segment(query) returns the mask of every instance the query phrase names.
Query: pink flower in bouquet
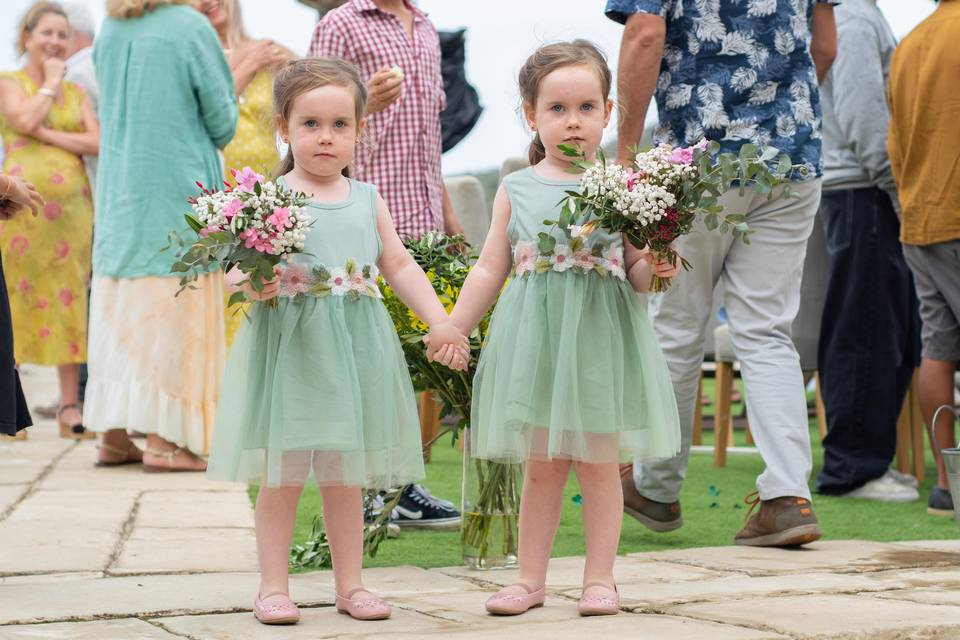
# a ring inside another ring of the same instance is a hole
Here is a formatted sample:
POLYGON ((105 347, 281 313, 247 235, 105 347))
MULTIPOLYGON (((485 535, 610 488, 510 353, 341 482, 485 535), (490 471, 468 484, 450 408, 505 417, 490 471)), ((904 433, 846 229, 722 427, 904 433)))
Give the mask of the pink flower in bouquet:
POLYGON ((628 190, 632 190, 636 184, 640 183, 644 178, 646 174, 641 171, 637 171, 627 170, 627 178, 626 185, 628 190))
POLYGON ((283 297, 293 297, 299 294, 305 294, 309 289, 311 282, 309 270, 303 265, 292 263, 282 270, 280 274, 280 282, 279 295, 283 297))
POLYGON ((709 144, 706 138, 702 138, 700 141, 691 147, 691 150, 698 150, 702 152, 705 152, 709 144))
POLYGON ((689 148, 675 148, 668 160, 672 164, 678 164, 691 165, 693 161, 693 147, 689 148))
POLYGON ((236 169, 231 169, 232 174, 237 183, 237 186, 241 189, 248 192, 253 192, 255 184, 264 180, 264 176, 258 174, 249 167, 244 167, 243 170, 238 172, 236 169))
POLYGON ((248 249, 252 248, 259 253, 264 253, 273 254, 273 245, 268 238, 261 237, 256 230, 248 229, 241 232, 238 237, 244 241, 244 246, 248 249))
POLYGON ((528 242, 522 242, 517 244, 514 254, 515 271, 518 276, 521 276, 528 272, 533 270, 535 260, 537 255, 537 251, 534 243, 528 242))
POLYGON ((239 213, 244 207, 244 203, 240 199, 236 198, 229 201, 224 207, 223 214, 227 221, 229 221, 239 213))
POLYGON ((582 249, 575 252, 573 256, 573 265, 578 268, 584 270, 589 270, 593 268, 594 264, 593 256, 591 254, 590 250, 586 249, 582 249))
POLYGON ((205 238, 209 236, 209 234, 213 233, 220 230, 217 226, 211 225, 203 229, 198 232, 201 238, 205 238))
POLYGON ((272 225, 276 229, 280 230, 293 227, 293 223, 290 219, 290 210, 285 207, 276 207, 273 212, 266 220, 267 223, 272 225))

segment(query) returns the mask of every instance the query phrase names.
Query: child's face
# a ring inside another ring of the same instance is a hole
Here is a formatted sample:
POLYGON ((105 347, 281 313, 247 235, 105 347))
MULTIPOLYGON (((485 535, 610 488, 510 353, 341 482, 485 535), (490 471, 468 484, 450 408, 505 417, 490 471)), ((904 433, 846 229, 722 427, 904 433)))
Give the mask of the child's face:
POLYGON ((539 133, 548 156, 567 163, 568 159, 556 148, 560 143, 577 146, 591 157, 600 144, 604 128, 608 124, 613 104, 605 98, 600 78, 595 69, 586 65, 577 65, 558 69, 548 74, 541 80, 535 105, 524 104, 524 113, 531 128, 539 133))
POLYGON ((346 87, 330 85, 308 91, 294 99, 287 123, 278 116, 278 128, 283 139, 289 143, 297 167, 313 175, 324 177, 340 174, 343 168, 349 165, 352 160, 358 135, 363 125, 363 121, 357 123, 354 93, 346 87))

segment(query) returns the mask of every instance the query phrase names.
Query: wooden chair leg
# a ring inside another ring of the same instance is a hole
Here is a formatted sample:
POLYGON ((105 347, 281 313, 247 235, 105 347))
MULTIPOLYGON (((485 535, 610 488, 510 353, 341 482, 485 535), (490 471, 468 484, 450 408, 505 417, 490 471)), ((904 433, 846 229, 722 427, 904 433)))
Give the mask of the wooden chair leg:
POLYGON ((750 428, 749 420, 744 397, 744 411, 743 415, 744 421, 744 428, 747 446, 752 446, 756 444, 752 436, 752 432, 750 428))
POLYGON ((730 442, 731 404, 730 400, 732 388, 733 374, 733 368, 732 363, 724 362, 718 362, 716 368, 716 387, 714 433, 715 440, 714 447, 714 467, 725 467, 727 448, 730 442))
MULTIPOLYGON (((428 390, 421 393, 419 404, 419 412, 421 436, 421 442, 424 444, 436 437, 439 432, 439 406, 434 397, 433 392, 428 390)), ((430 462, 430 449, 428 448, 424 453, 424 462, 430 462)))
POLYGON ((919 370, 915 369, 913 374, 910 388, 908 392, 908 398, 910 405, 910 420, 912 439, 912 452, 913 474, 919 482, 923 482, 925 478, 925 465, 924 454, 925 450, 924 439, 924 434, 926 430, 925 422, 919 404, 918 384, 919 370))
POLYGON ((821 441, 827 436, 827 423, 825 407, 822 394, 820 377, 818 372, 814 373, 815 381, 815 390, 816 420, 821 441))
POLYGON ((703 390, 703 374, 701 371, 697 389, 697 396, 695 402, 695 411, 693 427, 692 445, 702 445, 703 410, 701 401, 703 390))

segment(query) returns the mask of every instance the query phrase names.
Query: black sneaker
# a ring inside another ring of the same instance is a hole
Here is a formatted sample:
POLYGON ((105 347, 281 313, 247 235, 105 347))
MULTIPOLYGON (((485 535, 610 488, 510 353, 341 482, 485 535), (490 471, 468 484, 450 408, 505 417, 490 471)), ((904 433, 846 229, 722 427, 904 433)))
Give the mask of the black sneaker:
POLYGON ((458 529, 461 521, 461 514, 452 503, 434 497, 426 487, 418 484, 406 486, 392 514, 392 521, 402 528, 414 529, 418 528, 433 529, 458 529))
POLYGON ((940 487, 934 487, 928 500, 928 514, 941 516, 954 517, 954 502, 948 489, 940 487))

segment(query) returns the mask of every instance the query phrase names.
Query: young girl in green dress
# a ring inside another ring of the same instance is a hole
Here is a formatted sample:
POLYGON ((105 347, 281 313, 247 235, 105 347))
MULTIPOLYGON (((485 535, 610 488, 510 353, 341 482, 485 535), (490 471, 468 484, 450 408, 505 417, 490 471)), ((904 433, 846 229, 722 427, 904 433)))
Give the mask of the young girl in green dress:
MULTIPOLYGON (((618 235, 599 230, 583 238, 578 229, 560 230, 543 222, 560 218, 559 202, 580 183, 558 144, 576 145, 593 160, 611 113, 611 73, 601 53, 586 40, 544 46, 530 57, 518 76, 525 118, 536 135, 530 150, 531 167, 505 177, 494 201, 492 225, 477 266, 470 272, 451 317, 458 330, 469 333, 496 298, 509 274, 511 280, 500 296, 474 381, 471 443, 475 457, 506 462, 526 462, 519 523, 520 580, 487 600, 487 610, 500 614, 518 614, 543 603, 547 565, 561 510, 562 492, 572 466, 582 487, 586 561, 579 611, 584 615, 617 613, 619 598, 612 576, 622 517, 622 493, 617 462, 633 459, 670 457, 680 449, 680 430, 671 379, 639 293, 647 292, 653 272, 666 278, 677 274, 676 265, 654 263, 649 252, 636 249, 618 235), (557 245, 544 255, 537 249, 540 232, 552 233, 557 245)), ((456 356, 452 348, 429 354, 445 364, 456 356)))
POLYGON ((426 277, 399 240, 384 203, 373 186, 343 177, 362 127, 367 92, 356 70, 347 62, 330 58, 293 61, 275 77, 274 99, 278 130, 290 149, 277 174, 288 188, 308 194, 312 224, 306 236, 304 253, 279 269, 279 276, 257 294, 236 270, 226 275, 227 286, 260 301, 277 299, 275 308, 254 302, 250 322, 243 325, 228 359, 207 474, 214 478, 260 483, 255 512, 261 583, 254 607, 256 618, 266 624, 295 623, 300 614, 288 595, 288 553, 303 483, 312 476, 321 487, 324 521, 333 559, 337 610, 359 619, 383 619, 390 615, 390 606, 364 589, 361 579, 363 532, 361 488, 390 488, 423 478, 419 424, 412 386, 394 326, 379 296, 376 277, 381 274, 407 305, 430 326, 430 340, 456 351, 454 366, 465 366, 467 340, 453 326, 426 277))

